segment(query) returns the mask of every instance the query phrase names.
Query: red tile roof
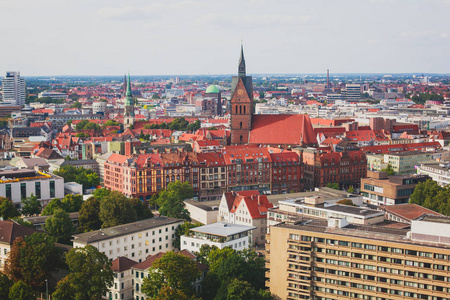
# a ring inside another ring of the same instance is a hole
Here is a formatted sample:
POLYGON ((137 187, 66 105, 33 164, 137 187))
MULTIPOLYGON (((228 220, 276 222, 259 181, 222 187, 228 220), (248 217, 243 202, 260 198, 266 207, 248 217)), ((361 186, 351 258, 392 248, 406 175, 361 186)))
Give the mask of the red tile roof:
POLYGON ((129 269, 135 265, 138 264, 137 262, 126 257, 121 256, 116 259, 112 261, 112 270, 115 272, 122 272, 129 269))
MULTIPOLYGON (((150 255, 143 261, 133 266, 133 269, 136 269, 145 270, 151 267, 154 262, 162 257, 165 253, 164 252, 160 252, 154 255, 150 255)), ((179 254, 186 256, 192 260, 196 260, 196 256, 189 251, 187 250, 182 250, 176 253, 179 254)))
POLYGON ((26 226, 21 225, 13 221, 7 220, 9 221, 0 221, 0 242, 6 243, 10 245, 12 245, 15 239, 19 237, 23 237, 24 238, 31 235, 36 232, 37 232, 37 230, 26 226))
POLYGON ((273 207, 273 204, 269 202, 266 195, 260 195, 258 191, 254 190, 255 191, 250 191, 240 192, 236 193, 233 204, 232 204, 230 212, 234 214, 242 202, 244 202, 252 219, 267 218, 267 209, 273 207))
POLYGON ((317 144, 316 135, 311 124, 309 116, 304 114, 296 115, 253 115, 252 122, 252 129, 250 133, 249 144, 268 144, 273 145, 277 144, 282 145, 313 145, 317 144))
POLYGON ((442 215, 436 212, 423 207, 416 204, 401 204, 397 205, 392 205, 384 206, 385 211, 391 213, 408 220, 413 220, 418 218, 426 214, 436 215, 438 216, 442 216, 442 215))
POLYGON ((107 162, 110 163, 116 163, 120 165, 123 165, 128 158, 128 156, 123 155, 114 153, 108 158, 107 162))

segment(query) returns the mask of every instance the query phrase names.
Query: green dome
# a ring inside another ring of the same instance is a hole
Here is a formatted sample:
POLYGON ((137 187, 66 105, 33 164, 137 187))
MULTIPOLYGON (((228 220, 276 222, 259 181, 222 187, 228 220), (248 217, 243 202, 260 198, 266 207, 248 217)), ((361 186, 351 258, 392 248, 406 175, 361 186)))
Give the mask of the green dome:
POLYGON ((214 85, 210 85, 206 90, 205 94, 206 93, 218 93, 221 91, 217 88, 218 87, 214 85))

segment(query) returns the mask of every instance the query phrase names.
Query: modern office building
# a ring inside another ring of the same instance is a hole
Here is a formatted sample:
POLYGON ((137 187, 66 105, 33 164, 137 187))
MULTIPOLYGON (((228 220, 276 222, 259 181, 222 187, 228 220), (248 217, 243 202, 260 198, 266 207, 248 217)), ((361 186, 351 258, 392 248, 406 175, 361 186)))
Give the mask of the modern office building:
POLYGON ((25 98, 26 94, 25 89, 25 80, 20 77, 20 72, 7 72, 5 77, 2 80, 3 98, 3 102, 8 102, 14 105, 25 105, 25 98))
POLYGON ((367 154, 367 170, 376 171, 380 171, 385 168, 390 164, 397 175, 415 174, 417 172, 416 168, 420 163, 432 160, 433 153, 429 152, 413 151, 407 151, 403 152, 380 154, 367 154))
POLYGON ((15 206, 19 209, 21 208, 22 199, 35 195, 43 206, 55 198, 64 198, 64 178, 54 175, 38 172, 33 169, 12 169, 10 170, 6 170, 0 171, 0 197, 5 197, 11 199, 15 206))
POLYGON ((386 172, 378 172, 368 171, 367 174, 368 178, 361 178, 361 192, 364 202, 374 205, 390 205, 408 203, 410 196, 413 193, 415 186, 419 183, 431 178, 426 175, 400 175, 388 176, 386 172))
POLYGON ((445 186, 449 184, 450 182, 450 163, 448 162, 428 162, 424 163, 421 163, 419 167, 417 169, 417 173, 420 174, 427 175, 429 176, 441 186, 445 186))
POLYGON ((280 299, 311 299, 320 300, 331 299, 335 300, 350 299, 384 300, 397 299, 418 299, 441 300, 448 299, 450 291, 450 218, 436 216, 425 216, 418 220, 412 220, 411 229, 397 229, 392 221, 369 226, 350 224, 342 219, 323 220, 311 218, 305 218, 296 224, 282 224, 272 227, 266 246, 267 254, 266 258, 268 271, 266 284, 274 295, 280 299))
POLYGON ((361 88, 360 84, 346 84, 346 97, 345 99, 350 102, 360 101, 361 99, 361 88))
POLYGON ((145 260, 147 256, 156 254, 162 251, 174 251, 173 243, 176 228, 184 222, 183 220, 165 217, 155 217, 148 219, 142 220, 135 222, 116 226, 86 233, 77 234, 73 236, 73 247, 83 247, 87 245, 91 245, 97 248, 101 252, 105 254, 109 259, 113 260, 121 256, 129 258, 138 262, 145 260))

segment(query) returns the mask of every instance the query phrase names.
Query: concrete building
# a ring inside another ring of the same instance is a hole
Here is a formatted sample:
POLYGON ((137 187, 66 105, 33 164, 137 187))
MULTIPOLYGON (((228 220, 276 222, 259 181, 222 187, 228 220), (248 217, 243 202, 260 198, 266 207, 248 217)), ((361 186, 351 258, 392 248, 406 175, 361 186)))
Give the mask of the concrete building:
POLYGON ((346 93, 345 100, 347 100, 349 102, 357 102, 361 100, 361 88, 360 84, 346 84, 346 93))
POLYGON ((106 110, 107 104, 107 102, 101 101, 94 101, 92 105, 92 113, 95 114, 104 114, 106 110))
POLYGON ((415 187, 418 183, 423 182, 431 177, 424 175, 402 175, 388 176, 386 172, 379 172, 367 171, 368 178, 361 178, 361 193, 365 202, 374 205, 390 205, 406 203, 409 201, 410 196, 413 192, 415 187))
POLYGON ((397 175, 416 174, 416 166, 423 162, 432 160, 433 153, 429 152, 413 151, 402 152, 381 154, 367 154, 367 170, 374 171, 380 171, 385 168, 390 164, 397 175))
POLYGON ((274 295, 280 299, 313 299, 317 300, 334 299, 368 299, 372 300, 385 299, 448 299, 450 272, 450 219, 436 216, 424 216, 421 220, 412 220, 411 229, 396 229, 393 222, 385 222, 374 225, 349 225, 341 219, 322 220, 311 218, 306 218, 296 224, 282 224, 272 227, 266 246, 267 254, 266 258, 267 278, 266 284, 274 295))
POLYGON ((8 102, 14 105, 25 105, 25 98, 26 94, 25 87, 25 80, 20 77, 20 72, 7 72, 5 77, 2 80, 3 102, 8 102))
POLYGON ((126 257, 121 256, 116 259, 112 261, 112 268, 114 275, 113 283, 109 290, 106 294, 106 299, 111 299, 130 300, 134 299, 134 284, 132 267, 138 264, 137 262, 126 257))
POLYGON ((421 163, 417 170, 417 173, 420 174, 427 175, 441 186, 445 186, 449 184, 450 182, 450 163, 448 162, 428 162, 424 163, 421 163))
POLYGON ((13 169, 7 170, 0 171, 0 197, 5 197, 11 199, 15 206, 19 209, 21 208, 22 199, 30 196, 35 195, 41 203, 44 206, 54 198, 64 198, 64 179, 58 176, 37 172, 31 169, 13 169))
POLYGON ((173 241, 176 228, 184 222, 183 220, 165 217, 156 217, 135 222, 112 227, 86 233, 77 234, 73 236, 73 247, 83 247, 87 245, 92 245, 112 260, 122 256, 141 262, 149 255, 154 255, 161 251, 174 251, 173 241))
POLYGON ((218 206, 210 205, 205 204, 191 199, 191 200, 184 200, 186 210, 188 210, 192 219, 203 224, 210 224, 216 222, 219 214, 218 206))
POLYGON ((187 250, 191 252, 198 252, 202 245, 206 244, 211 246, 215 246, 221 249, 226 247, 230 247, 235 250, 241 250, 249 248, 252 246, 251 231, 257 228, 250 226, 240 225, 223 222, 219 222, 190 229, 190 233, 189 236, 181 235, 181 250, 187 250))
MULTIPOLYGON (((56 100, 62 99, 64 100, 68 98, 68 95, 64 93, 56 92, 49 92, 45 91, 38 94, 38 98, 48 98, 46 97, 56 100)), ((38 99, 37 101, 39 101, 38 99)))

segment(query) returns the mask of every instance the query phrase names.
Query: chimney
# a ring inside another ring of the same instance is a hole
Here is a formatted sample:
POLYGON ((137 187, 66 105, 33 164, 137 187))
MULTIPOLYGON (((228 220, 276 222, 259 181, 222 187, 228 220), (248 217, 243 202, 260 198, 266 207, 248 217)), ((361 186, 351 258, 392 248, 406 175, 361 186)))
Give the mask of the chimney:
POLYGON ((261 195, 259 195, 257 196, 258 206, 261 206, 261 195))

